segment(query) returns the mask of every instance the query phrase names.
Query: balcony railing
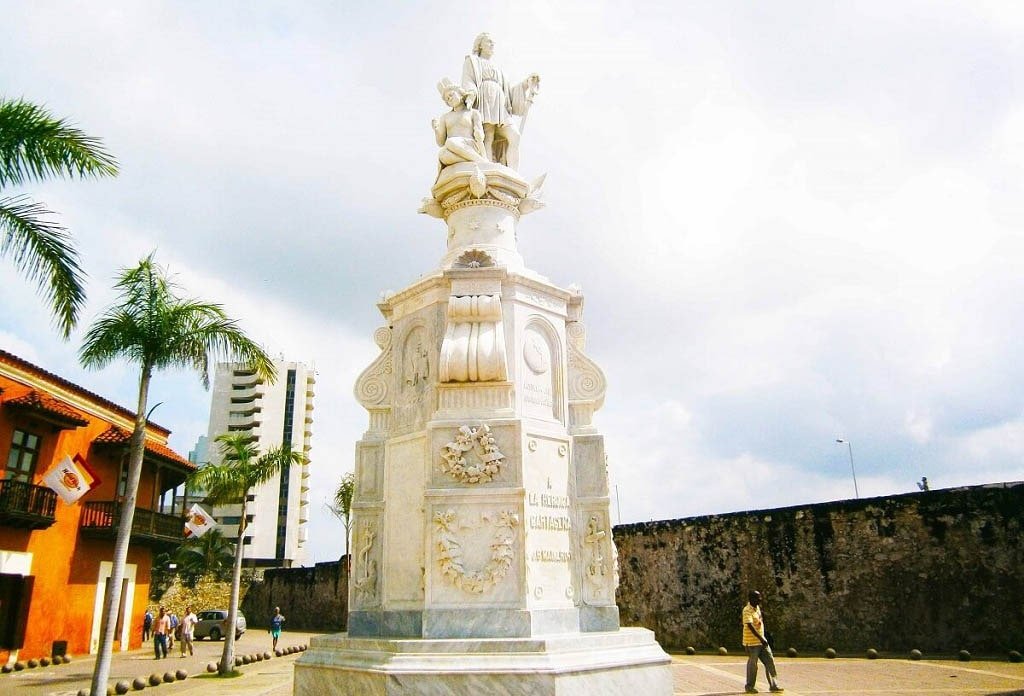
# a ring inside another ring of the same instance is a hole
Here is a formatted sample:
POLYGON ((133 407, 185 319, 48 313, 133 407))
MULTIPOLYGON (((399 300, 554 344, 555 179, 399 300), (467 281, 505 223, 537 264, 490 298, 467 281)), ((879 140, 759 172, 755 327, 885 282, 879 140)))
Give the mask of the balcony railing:
MULTIPOLYGON (((132 539, 140 542, 154 544, 177 544, 183 541, 184 517, 159 513, 151 510, 135 508, 132 526, 132 539)), ((80 529, 84 535, 102 538, 114 538, 120 521, 121 503, 114 501, 85 502, 80 522, 80 529)))
POLYGON ((49 488, 13 480, 0 480, 0 524, 9 526, 33 529, 45 529, 54 524, 57 494, 49 488))

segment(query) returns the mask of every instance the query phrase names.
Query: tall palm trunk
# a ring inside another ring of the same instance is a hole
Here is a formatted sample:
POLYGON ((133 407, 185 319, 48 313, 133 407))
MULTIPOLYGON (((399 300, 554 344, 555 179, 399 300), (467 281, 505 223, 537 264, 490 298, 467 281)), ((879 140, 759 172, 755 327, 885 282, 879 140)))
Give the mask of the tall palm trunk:
POLYGON ((225 635, 225 642, 218 671, 222 675, 227 674, 234 669, 234 649, 240 590, 240 580, 244 546, 244 534, 246 526, 247 495, 248 491, 246 490, 241 502, 241 515, 236 546, 228 618, 228 624, 225 635))
MULTIPOLYGON (((140 376, 138 403, 134 429, 130 443, 130 455, 125 497, 120 506, 120 513, 112 563, 112 569, 104 599, 103 614, 105 621, 101 636, 90 689, 92 696, 101 696, 106 694, 111 665, 113 645, 120 606, 121 591, 141 475, 144 452, 148 392, 152 371, 152 366, 144 365, 140 376)), ((129 623, 131 610, 130 606, 127 610, 129 623)))

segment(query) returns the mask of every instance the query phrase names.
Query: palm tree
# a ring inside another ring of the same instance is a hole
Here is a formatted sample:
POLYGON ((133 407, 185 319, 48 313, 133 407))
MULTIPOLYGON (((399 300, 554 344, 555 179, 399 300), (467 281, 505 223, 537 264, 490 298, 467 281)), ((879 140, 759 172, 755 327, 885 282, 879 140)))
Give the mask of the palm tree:
MULTIPOLYGON (((0 190, 9 185, 19 186, 30 181, 39 181, 56 176, 115 176, 118 171, 116 160, 103 149, 100 141, 71 126, 64 119, 55 119, 43 108, 22 100, 0 99, 0 190)), ((0 198, 0 256, 10 255, 19 271, 38 284, 39 290, 50 305, 63 336, 67 339, 85 300, 82 272, 68 233, 62 226, 44 219, 52 214, 46 207, 24 195, 0 198)))
POLYGON ((187 584, 193 585, 201 577, 211 575, 220 580, 232 569, 234 554, 232 545, 219 529, 211 529, 202 536, 189 538, 174 552, 173 559, 177 566, 178 574, 187 584))
MULTIPOLYGON (((120 358, 136 364, 140 370, 137 409, 132 437, 126 488, 115 542, 110 587, 121 587, 143 463, 149 386, 154 371, 176 367, 192 368, 198 373, 204 386, 209 387, 210 357, 246 363, 269 382, 277 376, 272 361, 265 351, 247 337, 225 313, 220 305, 179 297, 178 288, 150 254, 135 267, 122 269, 115 286, 120 292, 118 300, 95 321, 86 334, 79 352, 80 360, 85 367, 101 368, 120 358)), ((120 592, 107 592, 104 604, 105 627, 102 633, 91 688, 92 695, 106 693, 114 635, 120 600, 120 592)))
POLYGON ((244 546, 244 534, 247 524, 247 494, 250 489, 267 481, 280 471, 285 464, 299 466, 307 460, 302 453, 292 451, 288 445, 270 449, 261 455, 251 436, 241 433, 225 433, 216 438, 221 446, 222 462, 208 464, 194 472, 189 478, 188 488, 206 491, 206 502, 212 505, 241 504, 241 508, 235 552, 229 611, 223 651, 218 671, 223 675, 234 670, 234 647, 240 589, 241 570, 244 546))
POLYGON ((350 571, 351 567, 349 544, 351 533, 351 509, 355 486, 355 477, 353 472, 348 472, 342 476, 332 502, 326 505, 328 510, 342 522, 346 530, 345 543, 346 572, 350 571))

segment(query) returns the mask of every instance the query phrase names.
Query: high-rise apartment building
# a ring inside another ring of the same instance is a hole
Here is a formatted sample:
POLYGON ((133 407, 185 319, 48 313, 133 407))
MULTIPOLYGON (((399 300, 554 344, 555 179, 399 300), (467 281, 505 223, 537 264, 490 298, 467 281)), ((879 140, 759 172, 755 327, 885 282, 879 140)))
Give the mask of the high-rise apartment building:
MULTIPOLYGON (((273 447, 287 446, 308 456, 310 448, 315 377, 312 369, 303 364, 281 360, 275 362, 279 377, 273 384, 267 383, 245 364, 221 363, 216 366, 208 431, 208 457, 211 462, 221 462, 221 451, 214 438, 224 433, 245 433, 257 444, 261 453, 273 447)), ((245 565, 259 567, 291 567, 305 564, 309 499, 309 461, 300 466, 287 466, 267 482, 249 491, 246 511, 248 522, 243 539, 245 565)), ((211 511, 224 535, 231 540, 237 538, 241 512, 241 505, 217 506, 211 511)))

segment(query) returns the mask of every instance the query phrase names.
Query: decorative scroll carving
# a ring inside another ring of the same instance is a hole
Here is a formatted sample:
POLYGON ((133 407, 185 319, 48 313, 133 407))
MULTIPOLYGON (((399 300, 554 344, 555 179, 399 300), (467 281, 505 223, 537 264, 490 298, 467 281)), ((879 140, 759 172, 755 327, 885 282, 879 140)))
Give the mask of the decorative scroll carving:
POLYGON ((447 311, 448 324, 442 344, 439 370, 440 382, 482 382, 507 380, 507 364, 500 295, 478 295, 474 296, 454 296, 450 298, 447 311))
POLYGON ((381 327, 374 332, 374 340, 381 349, 381 353, 374 362, 362 372, 356 382, 354 394, 358 402, 365 408, 372 409, 390 405, 389 400, 389 385, 393 371, 392 342, 392 332, 390 327, 381 327))
POLYGON ((586 332, 584 324, 578 321, 569 321, 566 325, 566 334, 568 343, 582 352, 585 348, 586 332))
POLYGON ((569 374, 568 384, 570 404, 579 403, 586 406, 591 413, 597 410, 603 405, 607 384, 603 371, 598 367, 596 363, 584 354, 574 341, 570 341, 568 353, 569 374))
POLYGON ((366 602, 374 602, 377 597, 377 565, 375 560, 369 557, 376 538, 376 531, 374 523, 369 520, 363 521, 358 557, 358 563, 356 576, 353 580, 353 584, 357 598, 366 602))
POLYGON ((590 561, 587 565, 586 570, 587 577, 592 585, 592 591, 595 597, 602 597, 606 586, 605 577, 607 573, 607 565, 605 561, 603 550, 607 532, 603 529, 597 515, 592 515, 587 524, 584 536, 584 543, 588 547, 590 561))
POLYGON ((439 563, 442 575, 463 591, 475 594, 481 594, 505 577, 511 567, 514 556, 515 529, 520 523, 519 516, 510 510, 481 514, 477 523, 460 519, 454 510, 435 512, 434 523, 439 563), (462 556, 463 543, 456 537, 456 530, 464 528, 477 528, 491 525, 496 530, 490 543, 491 555, 484 567, 478 570, 466 570, 462 556))
POLYGON ((499 450, 488 426, 484 424, 477 428, 466 426, 460 427, 454 441, 446 444, 442 449, 442 458, 441 469, 460 482, 473 484, 492 481, 500 472, 501 465, 505 457, 499 450), (467 463, 465 453, 474 452, 480 461, 472 464, 467 463))

